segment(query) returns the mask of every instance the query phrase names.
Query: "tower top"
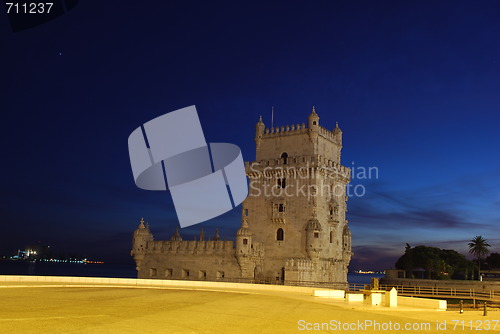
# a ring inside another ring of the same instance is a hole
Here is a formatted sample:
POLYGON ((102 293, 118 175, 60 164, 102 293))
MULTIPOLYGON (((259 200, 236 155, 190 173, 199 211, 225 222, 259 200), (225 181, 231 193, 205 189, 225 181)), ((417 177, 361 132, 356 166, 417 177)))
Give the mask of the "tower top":
POLYGON ((313 106, 312 109, 310 116, 309 114, 309 119, 319 119, 319 116, 316 111, 315 106, 313 106))
POLYGON ((242 220, 241 228, 247 228, 249 227, 248 222, 246 217, 245 216, 242 220))
POLYGON ((138 227, 140 229, 144 229, 146 228, 144 224, 145 222, 144 223, 144 218, 141 218, 140 223, 138 227))
POLYGON ((319 115, 316 113, 315 106, 314 107, 313 105, 311 114, 308 117, 308 124, 310 129, 317 129, 317 128, 319 125, 319 115))
POLYGON ((241 226, 239 230, 237 232, 237 236, 250 236, 251 234, 249 230, 249 227, 248 222, 246 217, 243 217, 241 226))
POLYGON ((333 131, 334 134, 341 133, 342 133, 342 132, 338 125, 338 121, 337 120, 336 125, 333 131))

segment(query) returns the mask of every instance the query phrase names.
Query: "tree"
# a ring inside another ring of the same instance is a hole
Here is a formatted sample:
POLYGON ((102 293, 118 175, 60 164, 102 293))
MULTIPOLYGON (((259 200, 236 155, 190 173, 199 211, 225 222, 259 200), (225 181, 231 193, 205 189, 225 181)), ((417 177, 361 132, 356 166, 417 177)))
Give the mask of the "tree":
POLYGON ((412 246, 411 248, 410 244, 406 243, 405 252, 405 258, 406 260, 404 266, 405 268, 406 278, 413 278, 413 261, 412 246))
POLYGON ((403 269, 411 272, 406 276, 410 278, 414 268, 421 268, 425 270, 427 278, 442 279, 448 279, 459 276, 463 273, 466 273, 468 268, 472 263, 466 259, 464 255, 460 254, 453 250, 448 250, 425 246, 417 246, 413 248, 408 244, 406 243, 405 252, 397 261, 395 265, 396 269, 403 269))
POLYGON ((477 259, 478 261, 478 277, 481 277, 480 270, 481 259, 487 254, 489 253, 488 247, 491 247, 487 242, 482 236, 476 236, 468 243, 469 249, 469 253, 473 254, 477 259))
POLYGON ((489 269, 496 269, 500 268, 500 254, 493 252, 495 253, 490 253, 485 259, 485 263, 489 269))

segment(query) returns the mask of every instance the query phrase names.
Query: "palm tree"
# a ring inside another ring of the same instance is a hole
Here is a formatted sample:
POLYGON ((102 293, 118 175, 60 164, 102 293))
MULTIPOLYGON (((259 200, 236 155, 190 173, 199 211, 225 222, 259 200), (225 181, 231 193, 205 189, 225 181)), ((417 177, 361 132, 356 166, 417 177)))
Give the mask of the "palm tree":
POLYGON ((491 247, 485 239, 481 236, 476 236, 468 243, 469 249, 469 253, 473 254, 477 259, 478 261, 478 276, 480 279, 480 264, 481 260, 485 255, 489 253, 488 247, 491 247))

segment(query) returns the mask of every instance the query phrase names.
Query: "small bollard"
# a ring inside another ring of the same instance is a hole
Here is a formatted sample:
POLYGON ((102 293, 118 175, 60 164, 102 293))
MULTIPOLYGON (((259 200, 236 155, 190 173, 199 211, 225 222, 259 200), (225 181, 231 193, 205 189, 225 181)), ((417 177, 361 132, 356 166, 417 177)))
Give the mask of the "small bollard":
POLYGON ((462 314, 464 312, 463 307, 463 300, 460 300, 460 309, 459 313, 462 314))
POLYGON ((487 316, 487 305, 485 301, 484 304, 483 316, 487 316))

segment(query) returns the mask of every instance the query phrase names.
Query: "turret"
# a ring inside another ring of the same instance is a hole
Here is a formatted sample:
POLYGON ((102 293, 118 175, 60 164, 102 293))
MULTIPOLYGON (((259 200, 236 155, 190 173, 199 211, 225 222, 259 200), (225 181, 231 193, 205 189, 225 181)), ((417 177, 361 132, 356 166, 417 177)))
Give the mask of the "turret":
POLYGON ((241 272, 241 277, 243 278, 250 279, 255 278, 255 263, 251 257, 252 253, 252 237, 253 235, 250 231, 248 224, 247 218, 244 214, 242 221, 241 228, 237 231, 236 240, 236 256, 241 272))
POLYGON ((249 228, 246 216, 242 220, 241 228, 237 231, 236 240, 236 255, 238 258, 248 256, 251 252, 252 239, 252 235, 249 228))
POLYGON ((340 145, 342 145, 342 132, 338 125, 338 122, 336 122, 336 126, 333 131, 334 137, 336 142, 340 145))
POLYGON ((136 263, 136 268, 139 272, 140 267, 145 255, 148 241, 153 241, 153 236, 149 229, 149 225, 144 223, 144 219, 142 217, 140 223, 138 227, 134 232, 133 236, 132 245, 131 255, 136 263))
POLYGON ((322 227, 317 218, 313 218, 308 221, 306 232, 306 250, 309 257, 312 261, 317 261, 322 250, 320 234, 322 230, 322 227))
POLYGON ((309 134, 311 142, 313 142, 314 146, 314 151, 316 155, 316 151, 317 153, 316 147, 319 129, 319 117, 315 110, 315 107, 313 106, 311 114, 308 117, 308 122, 309 134))
POLYGON ((319 117, 315 110, 315 108, 313 105, 311 114, 308 117, 308 126, 310 130, 314 131, 318 131, 319 123, 319 117))
POLYGON ((314 262, 318 261, 320 254, 322 250, 321 237, 320 233, 322 232, 322 227, 317 217, 316 208, 317 210, 315 198, 313 200, 313 218, 309 220, 306 229, 306 250, 309 257, 314 262))
POLYGON ((342 142, 342 132, 338 125, 338 122, 336 122, 336 126, 333 131, 334 139, 337 144, 338 144, 337 149, 338 147, 337 163, 340 163, 341 156, 342 142))
POLYGON ((343 229, 343 255, 344 261, 349 261, 351 258, 352 254, 351 239, 352 239, 350 230, 347 224, 346 224, 343 229))
POLYGON ((260 143, 265 130, 265 125, 262 120, 262 116, 260 116, 259 121, 256 125, 255 141, 256 143, 257 149, 260 145, 260 143))

